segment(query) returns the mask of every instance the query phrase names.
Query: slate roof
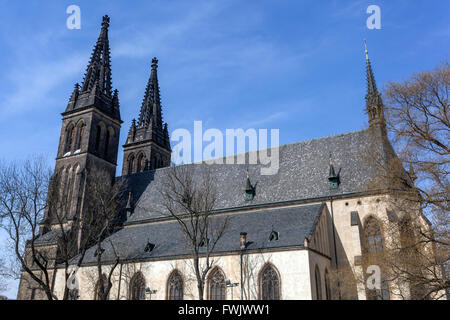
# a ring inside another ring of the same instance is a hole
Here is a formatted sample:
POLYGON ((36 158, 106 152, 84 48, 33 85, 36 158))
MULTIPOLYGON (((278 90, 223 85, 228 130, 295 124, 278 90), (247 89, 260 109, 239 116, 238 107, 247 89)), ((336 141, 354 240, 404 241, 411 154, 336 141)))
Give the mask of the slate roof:
MULTIPOLYGON (((215 253, 227 252, 240 250, 240 232, 247 232, 247 249, 283 248, 292 246, 303 247, 304 239, 312 233, 319 218, 324 209, 325 204, 315 204, 281 208, 249 211, 245 213, 223 214, 216 214, 210 218, 212 223, 216 223, 218 219, 229 217, 229 224, 216 246, 215 253), (268 241, 271 231, 279 232, 279 241, 268 241)), ((111 243, 113 243, 115 252, 119 255, 122 260, 140 260, 156 258, 166 258, 184 256, 190 253, 183 234, 177 221, 172 221, 159 222, 135 225, 124 228, 115 233, 102 243, 103 251, 102 259, 105 263, 113 261, 115 256, 111 243), (145 252, 145 247, 149 242, 155 245, 154 249, 150 252, 145 252)), ((97 247, 93 247, 88 250, 84 259, 84 263, 95 263, 96 259, 94 255, 97 247)))
MULTIPOLYGON (((262 164, 249 165, 243 164, 211 165, 211 173, 219 191, 215 209, 225 209, 267 204, 286 201, 325 197, 332 194, 337 195, 366 191, 368 182, 374 174, 363 157, 371 140, 371 133, 367 130, 358 131, 284 145, 279 148, 279 172, 275 175, 261 175, 262 164), (338 190, 330 190, 328 182, 330 153, 333 158, 334 167, 339 174, 341 183, 338 190), (255 189, 255 198, 251 201, 246 201, 245 194, 246 171, 248 167, 250 179, 255 189)), ((127 222, 136 223, 160 217, 164 210, 161 205, 162 201, 160 191, 167 168, 124 176, 120 179, 125 179, 129 189, 133 194, 133 202, 134 212, 127 222)), ((195 171, 199 164, 189 164, 188 167, 195 171)))

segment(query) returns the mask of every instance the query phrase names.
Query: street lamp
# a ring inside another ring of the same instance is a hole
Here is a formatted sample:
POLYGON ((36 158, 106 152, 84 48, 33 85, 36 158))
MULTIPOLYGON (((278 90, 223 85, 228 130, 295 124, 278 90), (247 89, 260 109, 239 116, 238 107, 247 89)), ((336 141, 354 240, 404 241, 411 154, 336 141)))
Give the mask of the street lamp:
POLYGON ((231 300, 233 300, 233 290, 232 288, 237 286, 240 284, 238 283, 232 283, 230 279, 226 279, 228 280, 225 280, 225 283, 226 287, 231 288, 231 300))
POLYGON ((156 294, 157 292, 157 290, 152 290, 148 287, 145 288, 145 293, 149 295, 149 300, 151 300, 151 295, 156 294))

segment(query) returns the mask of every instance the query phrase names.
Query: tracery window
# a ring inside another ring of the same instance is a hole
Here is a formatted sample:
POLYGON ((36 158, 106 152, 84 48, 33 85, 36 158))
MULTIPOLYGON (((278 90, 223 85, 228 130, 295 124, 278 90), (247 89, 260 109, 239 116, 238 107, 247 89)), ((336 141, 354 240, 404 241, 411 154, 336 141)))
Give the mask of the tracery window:
POLYGON ((183 280, 179 272, 174 270, 168 280, 168 299, 171 300, 183 300, 183 280))
MULTIPOLYGON (((383 248, 383 240, 382 235, 381 228, 377 220, 373 217, 369 217, 366 222, 364 226, 364 245, 365 263, 368 264, 367 260, 372 259, 377 259, 377 255, 382 254, 383 248)), ((387 281, 383 279, 383 272, 381 275, 381 289, 366 290, 367 300, 390 300, 389 289, 387 281)))
POLYGON ((219 270, 221 269, 215 269, 211 274, 209 278, 209 299, 212 300, 226 300, 226 290, 225 279, 224 274, 219 270))
POLYGON ((264 300, 280 300, 280 282, 277 271, 271 265, 267 265, 263 270, 260 277, 261 299, 264 300))
POLYGON ((129 300, 145 300, 145 280, 141 272, 137 272, 132 278, 130 282, 130 285, 129 300))

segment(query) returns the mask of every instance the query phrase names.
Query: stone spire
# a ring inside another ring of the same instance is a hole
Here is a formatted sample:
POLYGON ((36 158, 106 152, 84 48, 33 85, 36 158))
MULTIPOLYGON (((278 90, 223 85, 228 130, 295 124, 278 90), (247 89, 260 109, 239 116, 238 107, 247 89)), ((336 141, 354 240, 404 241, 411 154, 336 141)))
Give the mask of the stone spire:
POLYGON ((123 175, 132 174, 143 171, 156 169, 170 165, 171 155, 170 138, 167 123, 162 122, 162 111, 160 95, 160 91, 157 74, 158 62, 157 58, 153 58, 151 68, 150 78, 147 83, 144 96, 141 107, 139 117, 137 121, 133 120, 128 135, 124 148, 124 158, 122 172, 123 175))
POLYGON ((377 89, 375 80, 371 64, 369 57, 366 42, 364 39, 365 46, 366 66, 367 94, 365 98, 366 100, 366 110, 368 114, 369 118, 369 123, 370 127, 374 127, 376 125, 380 125, 383 127, 385 126, 384 113, 384 108, 381 96, 377 89))
POLYGON ((112 95, 111 64, 110 57, 110 52, 108 36, 108 30, 110 19, 106 14, 103 18, 101 26, 101 31, 95 46, 94 47, 86 72, 85 77, 81 89, 81 93, 87 92, 93 90, 96 83, 100 92, 109 97, 113 96, 112 95))
POLYGON ((148 126, 152 121, 154 126, 158 128, 163 128, 160 95, 157 73, 158 61, 156 57, 152 59, 151 74, 146 87, 144 98, 142 104, 138 123, 138 127, 144 127, 148 126))
POLYGON ((66 109, 65 114, 82 109, 94 107, 99 109, 113 118, 120 121, 120 112, 118 90, 112 90, 112 82, 111 67, 110 50, 108 36, 108 31, 110 19, 106 14, 102 20, 100 35, 95 45, 89 62, 86 71, 82 85, 76 85, 66 109))

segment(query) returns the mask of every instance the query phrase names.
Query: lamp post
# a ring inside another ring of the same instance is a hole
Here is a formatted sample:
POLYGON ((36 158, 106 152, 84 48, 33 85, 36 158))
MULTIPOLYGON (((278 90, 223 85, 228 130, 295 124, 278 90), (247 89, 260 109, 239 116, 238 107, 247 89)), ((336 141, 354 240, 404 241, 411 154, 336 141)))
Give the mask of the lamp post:
POLYGON ((231 288, 231 300, 233 300, 233 287, 235 287, 239 285, 239 283, 231 283, 231 280, 227 279, 225 282, 226 287, 231 288))
POLYGON ((145 293, 149 295, 149 300, 151 300, 151 296, 152 294, 156 294, 157 292, 157 290, 152 290, 148 287, 145 288, 145 293))
POLYGON ((241 232, 240 235, 240 272, 241 290, 240 299, 243 300, 243 288, 244 290, 243 283, 244 283, 243 278, 243 254, 247 244, 247 233, 245 232, 241 232))

